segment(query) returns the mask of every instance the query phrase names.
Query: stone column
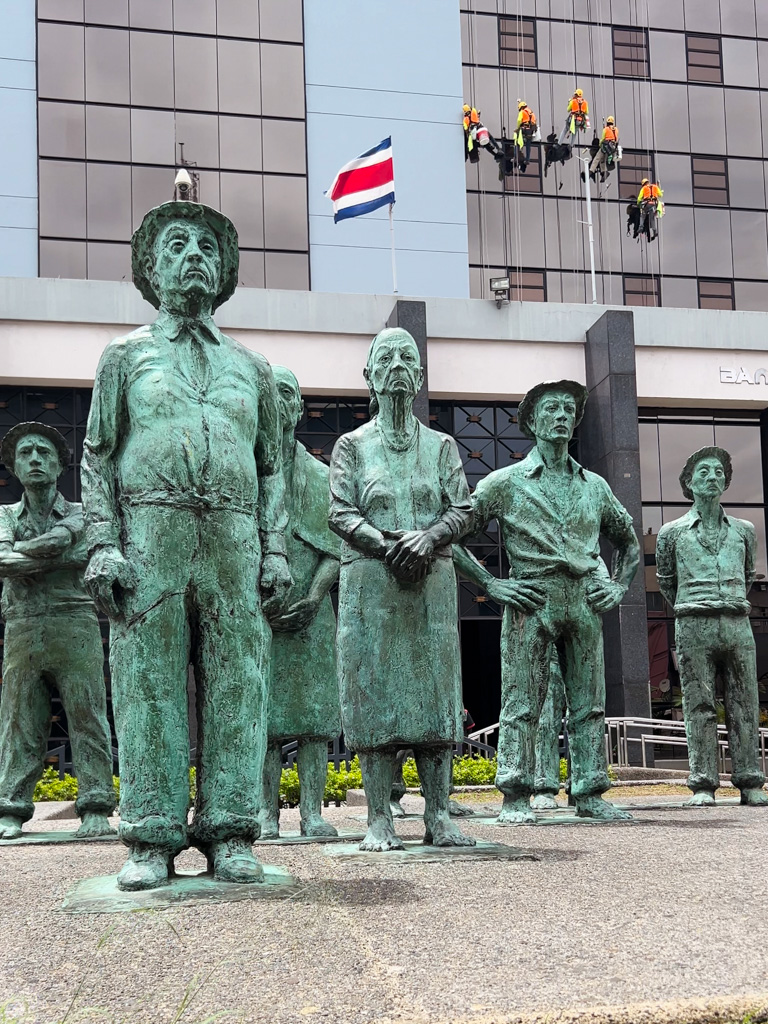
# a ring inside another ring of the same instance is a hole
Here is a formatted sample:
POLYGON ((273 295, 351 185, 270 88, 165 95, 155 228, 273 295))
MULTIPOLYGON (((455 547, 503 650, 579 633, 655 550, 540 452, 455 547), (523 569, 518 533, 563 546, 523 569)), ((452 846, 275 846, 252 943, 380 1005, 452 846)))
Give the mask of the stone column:
POLYGON ((426 302, 398 299, 387 322, 387 327, 399 327, 407 331, 413 336, 418 348, 424 373, 424 382, 413 403, 413 412, 423 424, 430 426, 429 415, 428 367, 427 342, 426 302))
MULTIPOLYGON (((583 465, 606 479, 616 496, 631 514, 638 536, 642 538, 639 441, 633 315, 629 310, 606 311, 586 334, 586 383, 590 393, 585 416, 579 429, 580 454, 583 465)), ((649 662, 644 568, 642 562, 621 607, 603 617, 607 692, 606 710, 609 716, 650 717, 649 662)), ((630 744, 630 759, 641 764, 641 752, 638 744, 630 744)))

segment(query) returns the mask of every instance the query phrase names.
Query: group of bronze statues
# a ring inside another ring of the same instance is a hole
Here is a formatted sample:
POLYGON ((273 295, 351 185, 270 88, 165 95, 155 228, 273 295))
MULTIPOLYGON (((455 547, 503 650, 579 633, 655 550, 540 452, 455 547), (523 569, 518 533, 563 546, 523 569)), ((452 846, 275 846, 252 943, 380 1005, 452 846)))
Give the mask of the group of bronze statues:
MULTIPOLYGON (((504 796, 500 824, 530 824, 558 786, 550 780, 563 702, 566 706, 576 815, 611 820, 629 816, 601 798, 609 786, 604 738, 605 688, 601 615, 619 605, 639 565, 639 545, 632 521, 603 478, 582 468, 568 453, 588 392, 574 381, 547 382, 532 389, 519 405, 518 426, 536 444, 525 460, 486 476, 471 497, 454 439, 419 422, 411 408, 424 376, 417 346, 406 330, 386 328, 373 339, 363 373, 370 392, 370 421, 338 439, 328 471, 293 436, 304 407, 297 378, 218 331, 211 313, 234 292, 238 267, 237 233, 226 217, 200 204, 175 200, 148 213, 133 239, 133 281, 159 312, 155 322, 108 344, 97 371, 82 461, 82 507, 65 501, 55 485, 70 456, 60 433, 40 423, 19 424, 3 439, 2 460, 25 487, 20 503, 0 507, 0 569, 6 625, 0 726, 0 838, 15 838, 32 815, 32 794, 46 750, 52 686, 57 687, 67 714, 79 787, 80 836, 104 834, 114 803, 97 607, 110 619, 112 696, 120 764, 120 837, 130 851, 117 883, 123 889, 147 889, 167 882, 177 853, 192 844, 205 853, 211 873, 221 881, 258 882, 264 874, 252 851, 253 840, 278 836, 281 746, 297 738, 301 831, 308 838, 336 835, 321 815, 329 741, 343 730, 347 747, 358 752, 368 804, 368 828, 362 850, 399 850, 390 801, 400 751, 413 749, 425 800, 425 842, 441 846, 473 846, 450 816, 452 746, 463 737, 456 570, 504 605, 501 710, 497 784, 504 796), (509 580, 492 577, 462 542, 497 519, 510 564, 509 580), (189 825, 188 665, 193 665, 197 695, 197 794, 189 825), (600 559, 600 537, 614 545, 612 572, 600 559), (338 579, 338 626, 328 592, 338 579), (536 781, 537 727, 540 756, 546 785, 536 781)), ((717 786, 715 676, 724 676, 734 781, 747 804, 768 803, 757 758, 758 698, 747 594, 754 569, 755 537, 752 525, 724 514, 718 501, 732 474, 728 453, 712 447, 693 454, 680 479, 694 509, 658 534, 658 562, 661 590, 674 609, 695 803, 711 803, 717 786)))

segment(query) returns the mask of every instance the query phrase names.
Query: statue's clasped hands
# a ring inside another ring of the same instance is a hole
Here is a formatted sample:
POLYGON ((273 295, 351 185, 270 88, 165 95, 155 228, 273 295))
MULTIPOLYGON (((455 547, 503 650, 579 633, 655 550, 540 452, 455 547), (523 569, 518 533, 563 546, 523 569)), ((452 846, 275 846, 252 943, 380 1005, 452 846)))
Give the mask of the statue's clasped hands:
POLYGON ((421 582, 430 571, 430 566, 436 545, 435 537, 430 529, 422 531, 392 531, 387 533, 388 544, 384 560, 387 565, 398 578, 408 582, 421 582))
POLYGON ((599 614, 603 614, 618 606, 626 593, 626 588, 621 584, 613 580, 601 578, 588 583, 586 592, 587 600, 592 609, 599 614))
POLYGON ((260 588, 262 599, 262 610, 269 620, 276 619, 285 609, 289 593, 293 583, 286 558, 283 554, 271 553, 264 556, 261 568, 260 588))

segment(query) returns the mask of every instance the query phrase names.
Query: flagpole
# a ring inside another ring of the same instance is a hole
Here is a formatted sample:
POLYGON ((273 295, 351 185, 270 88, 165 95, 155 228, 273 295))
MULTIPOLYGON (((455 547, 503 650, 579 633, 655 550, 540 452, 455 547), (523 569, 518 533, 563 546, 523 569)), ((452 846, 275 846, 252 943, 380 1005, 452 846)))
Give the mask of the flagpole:
POLYGON ((391 253, 393 288, 393 294, 398 294, 396 270, 395 239, 394 232, 393 211, 394 203, 390 203, 389 208, 389 221, 390 231, 391 253))

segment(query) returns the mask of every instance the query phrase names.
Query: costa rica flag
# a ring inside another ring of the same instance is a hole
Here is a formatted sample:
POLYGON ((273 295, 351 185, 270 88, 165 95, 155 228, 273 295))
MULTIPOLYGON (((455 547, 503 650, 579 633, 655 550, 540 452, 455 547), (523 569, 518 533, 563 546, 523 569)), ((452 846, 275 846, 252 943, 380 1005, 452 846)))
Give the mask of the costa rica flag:
POLYGON ((391 136, 340 169, 326 194, 333 202, 334 222, 367 214, 381 207, 395 203, 393 162, 391 136))

